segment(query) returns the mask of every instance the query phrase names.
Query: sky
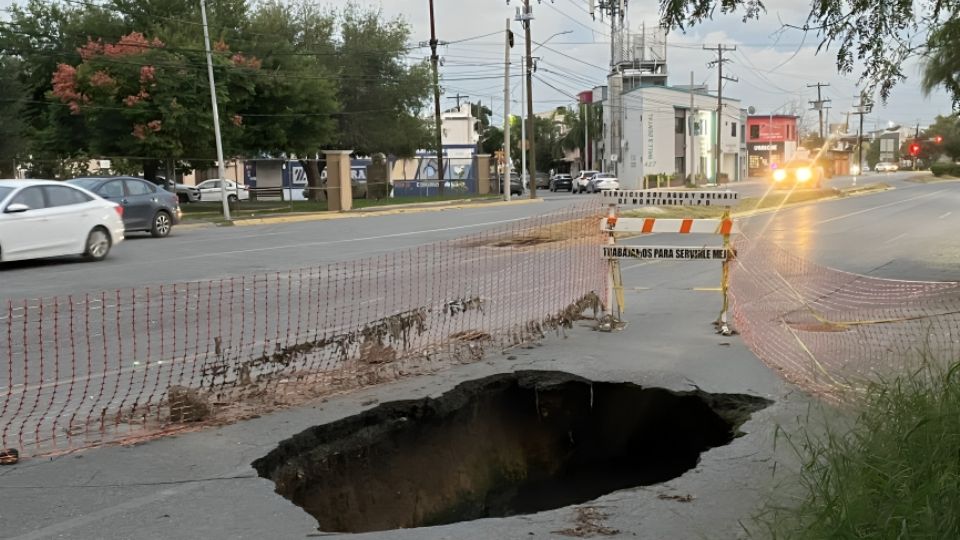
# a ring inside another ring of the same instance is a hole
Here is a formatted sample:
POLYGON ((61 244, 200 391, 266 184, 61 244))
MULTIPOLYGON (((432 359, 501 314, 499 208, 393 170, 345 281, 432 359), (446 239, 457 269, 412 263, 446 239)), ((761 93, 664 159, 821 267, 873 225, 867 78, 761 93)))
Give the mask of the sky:
MULTIPOLYGON (((816 54, 817 36, 781 27, 783 23, 803 24, 810 3, 800 0, 766 0, 767 12, 760 19, 744 23, 739 15, 717 15, 713 21, 668 36, 668 84, 689 84, 691 70, 697 84, 706 83, 715 91, 717 70, 706 65, 716 54, 702 49, 702 45, 736 45, 723 74, 740 78, 738 83, 725 83, 724 95, 740 99, 743 107, 753 106, 759 114, 781 112, 788 102, 806 103, 816 98, 816 89, 806 85, 821 82, 831 85, 823 89, 823 97, 830 100, 830 122, 840 122, 851 109, 858 90, 856 73, 845 76, 837 73, 834 49, 816 54)), ((438 39, 449 44, 440 47, 443 108, 454 107, 457 93, 493 106, 495 122, 502 118, 504 53, 503 34, 508 17, 517 38, 511 57, 511 114, 520 113, 520 58, 523 52, 523 31, 513 20, 519 0, 473 0, 434 0, 438 39)), ((532 41, 541 43, 550 40, 533 55, 540 58, 533 93, 537 112, 573 103, 576 93, 605 83, 610 59, 609 21, 593 20, 588 13, 589 0, 533 0, 532 41), (571 33, 551 37, 558 32, 571 33)), ((898 125, 930 124, 936 115, 950 113, 950 100, 942 90, 925 97, 919 87, 920 69, 917 63, 906 66, 907 81, 898 85, 885 105, 878 102, 864 125, 869 129, 898 125)), ((402 17, 412 28, 410 61, 429 58, 429 48, 416 46, 430 39, 429 0, 355 0, 362 5, 379 6, 387 17, 402 17)), ((628 26, 635 33, 645 22, 648 27, 657 24, 659 1, 629 2, 628 26)), ((817 123, 813 112, 807 112, 808 126, 817 123)), ((7 7, 15 0, 0 0, 0 9, 7 7)))

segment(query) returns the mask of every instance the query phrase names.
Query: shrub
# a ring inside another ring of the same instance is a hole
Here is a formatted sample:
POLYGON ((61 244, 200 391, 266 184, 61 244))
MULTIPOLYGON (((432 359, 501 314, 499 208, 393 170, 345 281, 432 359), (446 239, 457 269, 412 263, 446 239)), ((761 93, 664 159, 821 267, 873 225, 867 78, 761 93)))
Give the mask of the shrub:
POLYGON ((939 162, 931 165, 931 172, 938 177, 947 176, 960 177, 960 164, 954 163, 943 163, 939 162))

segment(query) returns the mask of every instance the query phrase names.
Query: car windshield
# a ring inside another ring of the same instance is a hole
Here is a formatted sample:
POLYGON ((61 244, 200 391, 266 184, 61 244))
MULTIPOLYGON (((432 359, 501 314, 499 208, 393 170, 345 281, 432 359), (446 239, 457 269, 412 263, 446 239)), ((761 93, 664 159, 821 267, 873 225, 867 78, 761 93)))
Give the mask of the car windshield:
POLYGON ((0 186, 0 201, 4 200, 9 194, 13 192, 14 188, 13 188, 6 186, 0 186))
POLYGON ((607 173, 600 173, 596 175, 596 178, 600 179, 604 179, 615 178, 613 174, 607 173))
POLYGON ((81 187, 88 190, 94 190, 97 185, 103 181, 101 179, 89 178, 79 178, 77 179, 73 179, 68 181, 68 183, 81 187))
POLYGON ((795 168, 808 167, 811 165, 810 161, 804 160, 793 160, 786 165, 786 168, 795 168))

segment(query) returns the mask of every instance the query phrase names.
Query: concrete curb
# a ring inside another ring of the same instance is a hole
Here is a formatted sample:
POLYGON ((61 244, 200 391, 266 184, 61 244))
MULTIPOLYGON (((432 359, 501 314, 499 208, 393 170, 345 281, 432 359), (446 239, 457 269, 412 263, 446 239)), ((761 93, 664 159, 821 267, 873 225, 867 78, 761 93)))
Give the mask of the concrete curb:
POLYGON ((380 209, 361 209, 338 213, 324 212, 271 216, 260 218, 239 219, 226 223, 193 223, 185 225, 186 228, 202 228, 220 226, 236 226, 241 227, 262 225, 332 220, 421 213, 483 207, 495 207, 541 203, 543 199, 523 199, 507 201, 459 201, 432 203, 422 203, 414 205, 405 205, 380 209))
POLYGON ((897 188, 889 185, 881 188, 869 189, 865 186, 848 192, 841 190, 841 195, 837 195, 823 198, 787 204, 777 207, 772 207, 755 210, 751 210, 739 212, 732 212, 731 217, 736 218, 751 217, 790 208, 806 205, 867 195, 894 190, 897 188))

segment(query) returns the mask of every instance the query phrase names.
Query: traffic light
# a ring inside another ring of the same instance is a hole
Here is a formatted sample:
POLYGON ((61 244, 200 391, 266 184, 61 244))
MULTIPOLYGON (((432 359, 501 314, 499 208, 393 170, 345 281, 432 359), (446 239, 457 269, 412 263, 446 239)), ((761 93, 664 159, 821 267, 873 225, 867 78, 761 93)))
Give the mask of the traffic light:
POLYGON ((909 152, 911 156, 916 157, 920 152, 920 146, 918 143, 914 142, 910 144, 909 148, 909 152))
POLYGON ((939 135, 938 135, 934 137, 934 142, 937 144, 941 144, 943 140, 943 137, 939 135))

